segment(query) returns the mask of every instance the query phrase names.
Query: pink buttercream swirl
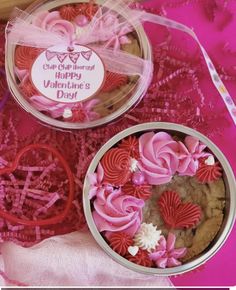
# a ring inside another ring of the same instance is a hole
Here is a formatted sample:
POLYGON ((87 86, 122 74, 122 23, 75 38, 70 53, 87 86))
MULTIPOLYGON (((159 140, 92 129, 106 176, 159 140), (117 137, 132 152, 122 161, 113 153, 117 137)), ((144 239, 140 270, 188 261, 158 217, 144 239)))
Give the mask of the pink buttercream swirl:
POLYGON ((178 156, 179 146, 177 142, 168 134, 164 132, 155 133, 151 132, 142 135, 139 139, 139 143, 140 159, 138 163, 139 168, 145 175, 147 182, 151 185, 155 185, 164 184, 170 182, 177 169, 179 165, 179 161, 178 156))
POLYGON ((166 240, 164 236, 162 236, 156 249, 153 253, 149 254, 150 259, 154 261, 156 264, 158 268, 168 268, 178 266, 182 264, 178 259, 183 257, 186 255, 187 249, 185 248, 175 248, 175 244, 176 238, 174 234, 170 232, 168 235, 167 240, 166 240))
POLYGON ((39 27, 48 31, 55 32, 67 37, 69 41, 72 41, 75 33, 75 29, 74 25, 70 22, 62 18, 59 11, 47 12, 49 11, 44 11, 39 13, 38 13, 35 19, 33 19, 33 24, 39 27))
POLYGON ((109 194, 105 195, 105 203, 101 203, 99 199, 95 199, 94 204, 93 202, 94 207, 93 216, 94 221, 97 227, 100 232, 107 231, 106 235, 111 232, 123 232, 133 237, 139 228, 142 220, 142 209, 144 205, 144 201, 131 196, 125 195, 124 196, 120 189, 118 190, 114 190, 109 194))
POLYGON ((179 143, 179 165, 177 170, 180 176, 181 175, 194 176, 196 173, 199 167, 199 160, 200 158, 209 156, 210 154, 206 152, 204 152, 205 147, 207 146, 203 144, 196 138, 191 136, 187 136, 184 141, 184 143, 180 142, 179 143))

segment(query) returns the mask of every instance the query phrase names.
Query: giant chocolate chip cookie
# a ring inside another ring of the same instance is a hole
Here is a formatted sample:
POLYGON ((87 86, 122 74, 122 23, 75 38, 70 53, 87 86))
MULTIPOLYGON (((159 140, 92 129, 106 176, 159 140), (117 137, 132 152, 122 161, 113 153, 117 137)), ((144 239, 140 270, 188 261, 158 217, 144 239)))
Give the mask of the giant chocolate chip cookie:
POLYGON ((197 181, 195 177, 191 177, 183 176, 185 177, 175 176, 170 183, 163 185, 154 187, 152 196, 146 203, 143 212, 144 217, 143 221, 147 223, 152 223, 162 230, 163 234, 167 234, 170 229, 166 227, 159 211, 158 201, 162 193, 167 190, 170 191, 174 191, 178 193, 183 203, 190 202, 200 206, 202 212, 200 221, 196 226, 186 230, 182 229, 183 230, 172 229, 177 238, 176 243, 176 247, 187 247, 187 255, 181 260, 184 262, 188 261, 203 252, 209 245, 217 234, 223 222, 225 202, 225 186, 222 178, 217 181, 210 183, 202 184, 197 181))

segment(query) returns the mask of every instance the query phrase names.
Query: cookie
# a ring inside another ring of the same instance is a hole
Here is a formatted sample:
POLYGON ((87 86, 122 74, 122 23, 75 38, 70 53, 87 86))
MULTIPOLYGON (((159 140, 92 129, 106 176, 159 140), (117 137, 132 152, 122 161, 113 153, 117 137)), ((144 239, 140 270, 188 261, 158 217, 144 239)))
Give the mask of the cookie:
POLYGON ((99 99, 100 101, 97 106, 94 107, 94 111, 100 114, 101 117, 107 116, 121 108, 130 98, 133 93, 135 86, 133 83, 130 83, 126 85, 121 87, 120 88, 108 93, 99 93, 97 97, 98 101, 99 99))
POLYGON ((105 152, 91 179, 88 195, 93 209, 92 215, 98 230, 106 240, 112 233, 121 232, 127 235, 133 239, 133 244, 130 248, 130 252, 139 258, 130 260, 127 253, 120 255, 136 264, 140 264, 139 250, 147 251, 150 264, 143 266, 162 269, 176 267, 191 261, 196 267, 203 254, 209 257, 209 249, 214 248, 216 237, 221 236, 221 231, 224 227, 226 198, 226 187, 224 181, 223 168, 217 158, 206 145, 196 137, 188 135, 177 138, 164 131, 150 131, 147 126, 146 130, 122 138, 112 147, 105 152), (120 178, 120 172, 124 174, 126 178, 120 178), (100 176, 104 176, 102 181, 100 176))
POLYGON ((223 212, 225 205, 225 186, 222 178, 215 182, 203 184, 199 183, 195 177, 179 176, 175 176, 170 183, 164 185, 160 185, 153 188, 153 196, 147 201, 143 210, 143 220, 147 223, 152 223, 158 227, 165 234, 167 234, 169 230, 165 225, 160 214, 160 210, 157 204, 160 197, 163 192, 172 190, 178 192, 179 195, 183 203, 190 202, 200 206, 202 213, 199 223, 193 228, 185 230, 171 230, 176 236, 176 247, 187 247, 187 253, 181 261, 185 262, 195 257, 205 250, 213 240, 217 234, 222 224, 224 215, 223 212))
POLYGON ((219 213, 218 215, 206 220, 202 222, 196 230, 195 234, 193 234, 192 242, 192 246, 188 248, 187 254, 183 259, 182 257, 182 262, 186 262, 195 257, 201 253, 208 247, 219 231, 223 221, 223 213, 219 213))
POLYGON ((121 49, 126 52, 130 54, 132 54, 139 57, 142 57, 142 52, 138 41, 136 37, 134 37, 131 33, 128 37, 130 41, 130 43, 121 45, 121 49))

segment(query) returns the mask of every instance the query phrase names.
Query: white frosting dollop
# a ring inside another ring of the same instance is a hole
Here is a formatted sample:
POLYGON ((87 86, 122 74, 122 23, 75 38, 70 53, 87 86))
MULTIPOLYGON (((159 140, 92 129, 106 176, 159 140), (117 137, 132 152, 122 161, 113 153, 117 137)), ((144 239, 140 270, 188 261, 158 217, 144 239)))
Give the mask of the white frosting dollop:
POLYGON ((71 110, 72 109, 66 108, 63 113, 63 118, 67 119, 72 117, 73 115, 73 114, 71 110))
POLYGON ((138 160, 137 160, 133 158, 131 158, 131 163, 130 168, 131 172, 133 172, 137 171, 138 167, 137 164, 138 166, 138 160))
POLYGON ((211 155, 205 160, 205 164, 207 165, 211 165, 211 166, 215 164, 215 160, 213 156, 211 155))
POLYGON ((135 235, 134 238, 134 245, 144 250, 146 250, 150 252, 156 248, 161 237, 161 230, 157 230, 157 226, 154 226, 151 222, 150 224, 144 223, 142 223, 139 230, 138 231, 135 235))

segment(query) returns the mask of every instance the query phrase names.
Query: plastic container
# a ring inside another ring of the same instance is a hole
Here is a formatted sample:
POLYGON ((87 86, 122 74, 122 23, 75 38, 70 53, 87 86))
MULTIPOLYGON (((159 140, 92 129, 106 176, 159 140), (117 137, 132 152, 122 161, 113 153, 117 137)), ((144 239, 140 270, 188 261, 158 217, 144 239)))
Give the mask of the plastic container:
POLYGON ((212 258, 223 245, 225 242, 231 231, 235 220, 236 206, 236 195, 235 197, 236 187, 235 178, 231 168, 227 160, 223 154, 215 144, 211 142, 208 138, 196 131, 187 127, 170 123, 161 123, 156 122, 152 123, 146 123, 132 127, 121 132, 112 138, 101 148, 92 161, 88 169, 84 184, 83 199, 84 210, 87 222, 91 232, 97 242, 107 254, 120 264, 130 269, 140 273, 161 276, 167 276, 178 275, 194 269, 205 263, 208 259, 212 258), (88 175, 95 172, 100 161, 106 152, 114 146, 124 138, 128 136, 136 134, 139 135, 153 130, 155 133, 162 131, 181 138, 187 135, 197 137, 203 144, 207 145, 208 149, 213 153, 220 163, 223 170, 223 178, 226 190, 226 200, 224 212, 224 217, 222 225, 217 235, 208 247, 197 257, 177 267, 161 269, 159 268, 151 268, 145 267, 132 263, 118 254, 110 247, 96 227, 92 214, 92 205, 88 195, 90 184, 89 185, 88 175))
MULTIPOLYGON (((100 116, 95 118, 82 116, 80 112, 81 108, 79 106, 77 117, 72 121, 65 116, 68 112, 68 108, 65 106, 64 114, 62 114, 58 117, 53 117, 49 111, 40 111, 25 95, 22 90, 22 84, 20 90, 20 82, 19 78, 16 74, 15 55, 17 46, 11 44, 7 40, 6 47, 6 71, 8 84, 13 96, 18 103, 24 110, 32 115, 43 124, 48 125, 55 128, 68 130, 77 129, 84 129, 99 126, 111 122, 119 117, 135 105, 144 95, 149 85, 149 82, 143 82, 139 76, 129 76, 127 84, 109 92, 103 92, 99 91, 89 98, 81 102, 73 103, 76 105, 86 106, 87 102, 95 99, 99 99, 99 103, 95 105, 91 110, 100 116)), ((131 44, 127 44, 121 45, 122 50, 129 51, 133 54, 135 54, 148 61, 152 61, 152 52, 150 44, 142 25, 140 25, 134 29, 134 31, 128 34, 131 44)), ((25 11, 31 15, 36 15, 44 11, 55 11, 64 5, 76 4, 86 2, 88 1, 62 0, 45 0, 43 1, 36 1, 25 11)), ((100 5, 105 1, 96 1, 96 4, 100 5)), ((125 18, 125 14, 120 13, 119 16, 125 18)), ((24 20, 30 21, 31 16, 24 20)), ((150 71, 150 78, 151 80, 152 71, 150 71)), ((69 115, 71 114, 71 108, 70 106, 69 115)), ((104 79, 103 86, 106 79, 107 75, 104 79)), ((81 113, 84 114, 83 108, 81 113)), ((115 7, 113 11, 117 11, 115 7)), ((30 80, 32 83, 32 78, 30 80)))

